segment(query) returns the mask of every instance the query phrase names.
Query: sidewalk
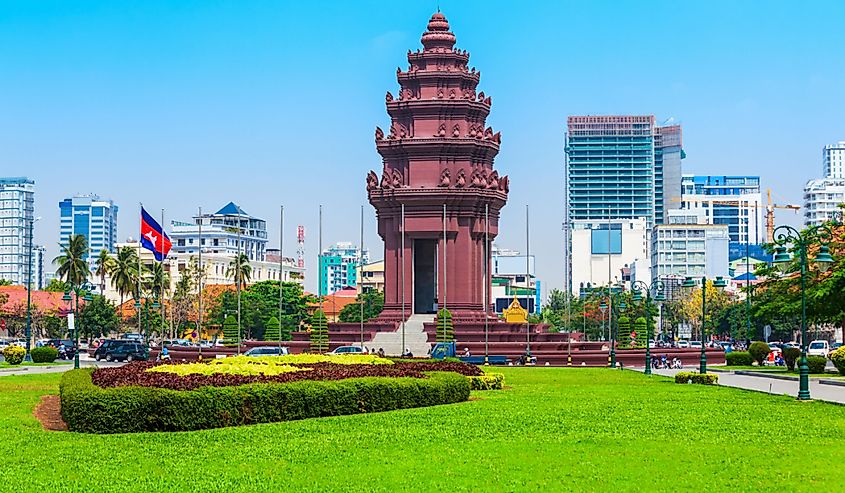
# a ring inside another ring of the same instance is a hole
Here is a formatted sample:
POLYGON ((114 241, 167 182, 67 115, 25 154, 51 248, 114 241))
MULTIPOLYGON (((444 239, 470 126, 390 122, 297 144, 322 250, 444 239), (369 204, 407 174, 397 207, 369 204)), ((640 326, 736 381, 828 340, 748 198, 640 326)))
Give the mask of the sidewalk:
MULTIPOLYGON (((713 373, 719 375, 719 385, 780 395, 784 394, 797 397, 799 388, 799 382, 765 377, 738 375, 722 371, 713 373)), ((816 379, 810 379, 810 392, 812 399, 845 404, 845 387, 822 384, 816 379)), ((672 377, 680 371, 698 370, 695 368, 686 368, 682 370, 652 370, 653 374, 672 377)), ((636 371, 642 372, 644 368, 630 368, 636 371)), ((720 369, 725 367, 717 367, 720 369)))

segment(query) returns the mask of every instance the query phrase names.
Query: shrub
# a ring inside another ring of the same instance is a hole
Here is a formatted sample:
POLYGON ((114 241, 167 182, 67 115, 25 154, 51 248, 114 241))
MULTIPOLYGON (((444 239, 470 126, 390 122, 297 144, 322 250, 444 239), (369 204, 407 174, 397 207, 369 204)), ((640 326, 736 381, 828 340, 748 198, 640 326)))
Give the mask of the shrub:
POLYGON ((688 383, 708 385, 715 385, 718 381, 718 375, 714 374, 702 374, 694 372, 682 372, 677 373, 675 376, 675 383, 679 383, 684 384, 688 383))
POLYGON ((329 343, 327 321, 325 314, 322 310, 317 310, 314 314, 311 321, 310 344, 310 351, 313 353, 323 353, 329 351, 329 343))
POLYGON ((25 357, 26 353, 26 349, 20 346, 14 345, 10 345, 3 349, 3 354, 5 361, 12 365, 17 365, 22 363, 25 357))
POLYGON ((837 369, 841 375, 845 375, 845 345, 830 353, 830 358, 834 365, 837 369))
POLYGON ((647 322, 646 318, 642 317, 637 317, 634 322, 634 330, 636 334, 636 339, 632 343, 632 347, 643 348, 646 346, 648 338, 647 329, 647 322))
POLYGON ((223 334, 226 345, 237 345, 239 340, 238 333, 238 326, 237 319, 232 315, 228 315, 225 319, 223 323, 223 334))
POLYGON ((454 332, 451 312, 445 308, 441 308, 438 313, 435 321, 436 325, 436 342, 450 342, 454 341, 454 332))
POLYGON ((263 336, 263 341, 277 341, 281 340, 280 323, 279 319, 272 315, 265 324, 265 330, 263 336))
POLYGON ((430 373, 429 378, 359 378, 334 381, 303 381, 288 383, 263 383, 224 387, 205 386, 194 390, 178 391, 167 389, 133 386, 101 388, 92 384, 90 368, 65 372, 60 383, 61 414, 71 432, 112 433, 158 431, 184 431, 320 417, 383 411, 461 402, 469 399, 470 383, 465 376, 449 372, 430 373))
POLYGON ((809 369, 809 373, 814 374, 820 374, 825 372, 825 368, 827 361, 826 357, 820 356, 807 356, 807 362, 809 369))
POLYGON ((771 351, 769 345, 765 342, 760 341, 756 341, 751 344, 748 351, 752 357, 758 364, 762 366, 763 362, 767 356, 771 351))
POLYGON ((49 363, 53 362, 57 359, 58 355, 58 350, 53 347, 46 346, 42 347, 37 347, 32 349, 30 353, 33 362, 38 363, 49 363))
POLYGON ((799 348, 787 347, 783 351, 783 356, 787 367, 789 371, 795 371, 796 362, 800 356, 801 352, 799 348))
POLYGON ((478 376, 469 376, 465 377, 469 380, 471 390, 501 390, 503 387, 504 379, 504 375, 500 373, 488 373, 478 376))
POLYGON ((735 351, 731 351, 733 352, 726 353, 725 356, 727 366, 751 366, 754 360, 749 352, 735 351))

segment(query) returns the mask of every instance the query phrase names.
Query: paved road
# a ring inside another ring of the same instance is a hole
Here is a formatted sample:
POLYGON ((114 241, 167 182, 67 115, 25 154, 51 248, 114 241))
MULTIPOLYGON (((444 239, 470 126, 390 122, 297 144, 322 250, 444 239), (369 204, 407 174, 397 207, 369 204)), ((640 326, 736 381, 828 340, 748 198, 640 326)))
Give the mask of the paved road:
MULTIPOLYGON (((50 373, 61 373, 73 369, 73 363, 63 363, 59 364, 46 366, 23 366, 15 368, 6 368, 0 369, 0 376, 37 374, 50 373)), ((121 366, 126 363, 100 361, 99 362, 87 357, 80 357, 80 367, 112 367, 121 366)))
MULTIPOLYGON (((779 395, 784 394, 797 397, 800 383, 796 380, 786 380, 763 377, 741 375, 725 372, 718 372, 720 385, 757 391, 779 395)), ((813 399, 845 404, 845 387, 839 386, 820 384, 817 379, 810 378, 810 392, 813 399)), ((654 374, 672 377, 681 370, 652 370, 654 374)), ((636 371, 644 371, 641 367, 636 371)), ((689 371, 691 367, 684 370, 689 371)))

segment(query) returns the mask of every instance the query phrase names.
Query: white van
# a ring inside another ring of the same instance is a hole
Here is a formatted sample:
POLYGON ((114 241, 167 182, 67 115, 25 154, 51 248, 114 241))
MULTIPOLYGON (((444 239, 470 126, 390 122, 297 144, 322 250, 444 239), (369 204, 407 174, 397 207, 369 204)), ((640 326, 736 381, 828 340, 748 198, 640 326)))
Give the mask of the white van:
POLYGON ((810 355, 820 356, 827 357, 829 352, 829 345, 828 341, 822 340, 814 340, 809 345, 807 354, 810 355))

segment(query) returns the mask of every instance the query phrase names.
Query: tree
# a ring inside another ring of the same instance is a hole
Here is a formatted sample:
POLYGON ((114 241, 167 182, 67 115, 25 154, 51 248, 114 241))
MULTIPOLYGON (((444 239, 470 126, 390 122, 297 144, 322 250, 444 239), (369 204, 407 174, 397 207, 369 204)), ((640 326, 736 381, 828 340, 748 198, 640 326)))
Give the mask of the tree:
POLYGON ((56 276, 61 279, 74 286, 80 286, 86 282, 90 273, 88 264, 86 258, 88 251, 87 241, 84 235, 78 234, 69 236, 67 245, 60 245, 62 253, 53 260, 53 264, 57 265, 56 276))
POLYGON ((227 267, 226 275, 235 281, 240 283, 242 289, 246 288, 251 278, 252 269, 249 263, 249 259, 247 255, 243 253, 240 253, 231 261, 228 268, 227 267))
POLYGON ((357 323, 361 321, 361 306, 363 302, 364 321, 367 321, 378 316, 384 308, 384 293, 377 291, 371 291, 359 294, 356 298, 357 302, 353 304, 349 304, 342 308, 338 316, 339 322, 353 323, 357 323))
POLYGON ((12 282, 10 280, 2 278, 0 278, 0 286, 11 286, 12 284, 12 282))
POLYGON ((625 340, 625 339, 630 337, 631 329, 631 321, 629 317, 625 315, 619 317, 617 322, 616 333, 616 337, 617 343, 621 345, 621 341, 625 340))
POLYGON ((45 289, 45 291, 50 292, 64 292, 68 291, 69 287, 68 285, 59 279, 53 278, 45 289))
MULTIPOLYGON (((684 292, 679 301, 678 308, 681 316, 691 325, 699 330, 701 335, 702 306, 702 292, 700 287, 684 292)), ((724 309, 730 302, 730 296, 722 289, 715 287, 712 281, 708 280, 705 285, 706 305, 706 311, 705 318, 707 331, 711 331, 713 327, 713 321, 716 315, 724 309)), ((702 342, 704 339, 705 333, 702 337, 702 342)))
POLYGON ((100 294, 93 297, 92 301, 85 303, 79 314, 78 324, 81 336, 88 338, 97 338, 107 336, 111 333, 119 331, 120 325, 120 320, 117 314, 115 305, 100 294))
POLYGON ((329 346, 327 320, 323 311, 318 309, 314 314, 311 320, 310 347, 310 352, 320 354, 328 351, 329 346))
POLYGON ((170 282, 169 274, 164 270, 162 262, 154 262, 152 269, 148 270, 149 275, 145 284, 145 290, 152 294, 153 298, 160 300, 162 299, 163 291, 170 282))
POLYGON ((95 273, 100 279, 100 294, 105 294, 105 278, 111 271, 114 260, 106 249, 102 249, 99 254, 95 262, 95 273))
POLYGON ((438 312, 435 323, 436 323, 436 338, 437 342, 450 342, 454 341, 454 331, 451 311, 445 308, 441 308, 438 312))
POLYGON ((174 326, 181 331, 194 312, 194 305, 196 298, 193 292, 195 288, 193 278, 186 269, 177 282, 171 300, 171 315, 174 326))
MULTIPOLYGON (((269 315, 278 315, 280 311, 279 296, 279 281, 263 281, 248 286, 241 294, 241 324, 243 332, 250 337, 259 335, 263 332, 266 321, 269 315)), ((286 281, 282 286, 282 313, 279 319, 284 332, 296 327, 303 320, 308 320, 308 304, 316 300, 313 296, 305 294, 301 285, 286 281)), ((207 318, 210 324, 218 325, 222 324, 227 315, 237 311, 237 294, 231 290, 222 292, 211 304, 210 313, 207 318)))
POLYGON ((280 323, 279 319, 272 315, 265 324, 265 330, 263 336, 263 340, 268 341, 281 341, 280 323))
POLYGON ((120 298, 120 306, 122 307, 124 300, 126 294, 133 294, 137 293, 137 281, 139 273, 138 268, 138 256, 135 248, 129 246, 125 246, 119 249, 117 256, 112 265, 112 269, 110 273, 113 287, 118 291, 120 298))

